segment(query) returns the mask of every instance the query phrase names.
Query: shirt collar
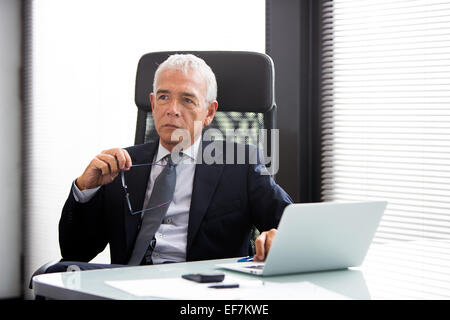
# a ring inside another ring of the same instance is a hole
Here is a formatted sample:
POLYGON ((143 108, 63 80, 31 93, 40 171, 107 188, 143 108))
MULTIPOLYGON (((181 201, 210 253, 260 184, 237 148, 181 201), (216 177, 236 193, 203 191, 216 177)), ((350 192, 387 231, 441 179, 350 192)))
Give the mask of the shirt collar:
MULTIPOLYGON (((192 160, 196 161, 196 160, 198 156, 199 145, 200 147, 201 136, 197 138, 197 139, 191 146, 184 150, 182 150, 183 155, 185 155, 191 159, 192 160)), ((159 144, 155 163, 160 161, 171 152, 165 148, 160 142, 159 144)))

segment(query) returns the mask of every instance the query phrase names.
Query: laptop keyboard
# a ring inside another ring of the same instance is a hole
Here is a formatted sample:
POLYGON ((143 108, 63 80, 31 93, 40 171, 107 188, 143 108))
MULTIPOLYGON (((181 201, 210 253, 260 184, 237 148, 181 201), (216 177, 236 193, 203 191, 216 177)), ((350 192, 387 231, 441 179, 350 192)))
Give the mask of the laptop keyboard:
POLYGON ((255 269, 262 270, 264 268, 264 264, 261 264, 257 265, 245 266, 245 268, 255 269))

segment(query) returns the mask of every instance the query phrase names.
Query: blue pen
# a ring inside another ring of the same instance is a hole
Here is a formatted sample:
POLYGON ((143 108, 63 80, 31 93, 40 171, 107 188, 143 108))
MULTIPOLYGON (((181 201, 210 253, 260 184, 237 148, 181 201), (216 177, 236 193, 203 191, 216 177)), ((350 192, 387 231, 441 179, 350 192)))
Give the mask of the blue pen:
POLYGON ((244 262, 253 261, 253 257, 255 256, 248 256, 237 260, 237 262, 244 262))

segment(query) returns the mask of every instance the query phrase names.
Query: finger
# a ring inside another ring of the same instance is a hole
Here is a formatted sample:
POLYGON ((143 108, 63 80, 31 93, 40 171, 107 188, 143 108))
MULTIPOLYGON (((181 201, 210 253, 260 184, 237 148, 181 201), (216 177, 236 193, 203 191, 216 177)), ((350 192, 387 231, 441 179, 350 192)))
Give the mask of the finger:
POLYGON ((270 250, 271 246, 276 234, 276 229, 271 229, 271 230, 267 232, 265 246, 265 256, 266 258, 270 250))
POLYGON ((95 169, 100 170, 102 176, 107 175, 110 173, 109 165, 107 163, 96 156, 91 162, 91 166, 95 169))
POLYGON ((118 149, 116 155, 119 161, 119 165, 120 169, 129 170, 132 164, 132 161, 130 156, 126 149, 118 149))
POLYGON ((102 151, 101 154, 111 155, 111 156, 115 158, 116 163, 115 166, 111 167, 111 168, 114 173, 114 167, 117 167, 117 171, 121 169, 122 169, 123 166, 120 165, 123 164, 124 160, 124 156, 122 154, 122 149, 118 148, 112 148, 114 149, 110 149, 102 151))
POLYGON ((124 157, 125 155, 126 161, 125 168, 128 169, 130 169, 132 165, 132 161, 130 156, 127 150, 123 149, 124 157))
POLYGON ((116 175, 117 175, 119 170, 118 168, 117 159, 114 155, 102 153, 97 156, 97 158, 100 160, 104 162, 108 165, 109 171, 107 174, 116 175))
POLYGON ((266 237, 265 248, 265 257, 266 257, 271 247, 272 242, 272 238, 269 233, 266 237))
POLYGON ((263 261, 265 256, 265 248, 266 236, 266 232, 264 232, 260 234, 255 241, 255 253, 254 260, 257 261, 263 261))
POLYGON ((125 167, 126 161, 125 155, 124 154, 124 150, 122 149, 117 149, 117 150, 114 154, 116 158, 117 162, 117 165, 120 170, 121 170, 125 167))
POLYGON ((96 156, 96 163, 98 163, 98 168, 101 169, 102 173, 102 176, 110 175, 111 173, 111 167, 108 161, 108 156, 104 154, 100 154, 96 156))
POLYGON ((118 164, 117 167, 121 169, 129 170, 130 169, 132 165, 132 161, 130 156, 127 150, 119 148, 112 148, 114 149, 109 149, 102 152, 102 154, 109 154, 115 156, 117 159, 118 164))

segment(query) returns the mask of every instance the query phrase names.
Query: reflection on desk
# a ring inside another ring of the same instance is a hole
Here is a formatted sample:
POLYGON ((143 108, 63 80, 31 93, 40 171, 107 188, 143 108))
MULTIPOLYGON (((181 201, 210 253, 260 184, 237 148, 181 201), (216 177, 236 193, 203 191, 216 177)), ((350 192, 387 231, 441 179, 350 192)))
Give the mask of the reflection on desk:
MULTIPOLYGON (((328 290, 307 280, 299 279, 287 281, 266 281, 268 278, 261 278, 257 277, 246 279, 227 274, 223 283, 233 283, 239 285, 232 289, 220 290, 216 290, 209 288, 210 284, 206 283, 198 283, 179 278, 168 278, 158 279, 105 281, 108 285, 140 298, 186 299, 186 294, 189 293, 189 300, 309 300, 313 299, 330 300, 344 300, 350 298, 340 294, 336 291, 328 290)), ((333 287, 340 289, 350 284, 365 287, 362 273, 358 271, 347 271, 333 273, 329 273, 324 279, 327 284, 333 287)), ((351 294, 360 293, 361 290, 352 290, 351 294)), ((368 290, 362 290, 368 295, 368 290)), ((361 295, 356 298, 362 298, 361 295)), ((366 294, 365 298, 369 298, 366 294)))
MULTIPOLYGON (((278 295, 253 292, 254 298, 246 295, 246 299, 358 299, 450 299, 450 241, 416 241, 414 242, 402 242, 380 245, 372 245, 362 267, 333 271, 266 277, 262 277, 236 272, 219 270, 226 273, 226 279, 248 284, 263 281, 275 288, 289 288, 284 294, 282 290, 277 290, 278 295)), ((144 284, 149 281, 159 279, 173 279, 169 281, 175 283, 181 279, 181 274, 200 272, 216 272, 215 264, 235 262, 235 258, 184 263, 132 267, 76 272, 60 273, 39 275, 33 279, 35 294, 56 299, 163 299, 167 298, 186 299, 214 299, 207 291, 204 295, 199 290, 194 297, 188 290, 178 290, 176 296, 159 295, 153 291, 150 297, 144 293, 137 295, 120 285, 132 281, 144 284)), ((228 294, 229 299, 239 298, 239 295, 228 294)))
POLYGON ((364 274, 372 299, 405 299, 409 300, 420 299, 446 300, 450 299, 450 241, 446 240, 422 240, 420 241, 414 241, 394 242, 389 244, 373 246, 367 256, 364 263, 360 269, 364 274))

